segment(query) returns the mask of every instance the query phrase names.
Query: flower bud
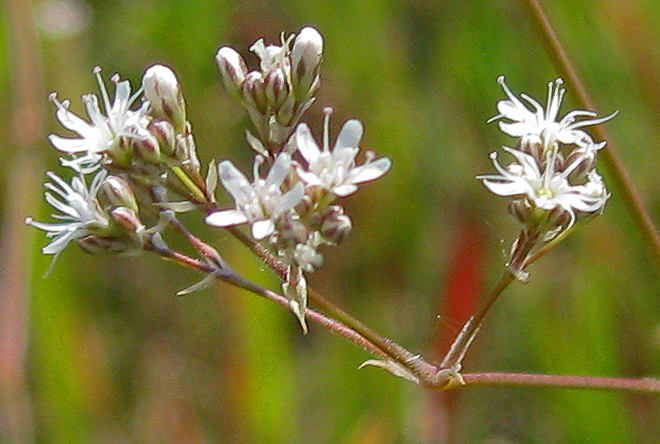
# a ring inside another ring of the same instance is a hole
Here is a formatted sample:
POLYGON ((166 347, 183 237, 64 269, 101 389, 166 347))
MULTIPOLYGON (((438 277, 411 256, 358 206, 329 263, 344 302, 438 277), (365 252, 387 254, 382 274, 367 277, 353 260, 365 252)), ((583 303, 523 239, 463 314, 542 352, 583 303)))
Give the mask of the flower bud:
POLYGON ((510 202, 508 207, 509 213, 518 219, 521 223, 525 224, 529 217, 532 211, 532 208, 529 203, 527 199, 518 199, 510 202))
POLYGON ((140 132, 140 136, 135 138, 132 143, 135 155, 145 160, 150 163, 157 163, 161 161, 161 153, 158 139, 151 133, 148 131, 144 130, 140 132))
POLYGON ((286 81, 286 77, 280 68, 269 73, 268 74, 265 79, 265 94, 271 109, 278 110, 286 99, 289 92, 289 87, 286 81))
POLYGON ((157 119, 150 122, 148 129, 153 136, 155 136, 160 146, 161 151, 167 156, 170 157, 174 154, 176 143, 176 132, 173 125, 168 120, 157 119))
POLYGON ((543 143, 540 137, 536 134, 526 134, 521 136, 517 144, 517 149, 531 155, 540 162, 543 158, 543 143))
POLYGON ((556 207, 549 211, 547 222, 547 230, 543 237, 542 241, 547 242, 553 239, 560 233, 572 225, 575 217, 572 213, 562 207, 556 207))
POLYGON ((323 265, 323 255, 319 253, 310 245, 298 243, 295 247, 293 254, 295 262, 299 265, 302 270, 312 272, 323 265))
POLYGON ((265 114, 268 108, 268 104, 265 91, 265 87, 263 77, 261 73, 256 71, 250 71, 243 83, 243 99, 246 107, 250 108, 261 114, 265 114))
POLYGON ((109 175, 102 184, 101 191, 104 197, 112 207, 127 207, 137 213, 138 211, 138 205, 133 191, 129 183, 121 177, 109 175))
MULTIPOLYGON (((292 96, 288 96, 284 103, 282 103, 276 113, 275 118, 278 124, 284 127, 288 128, 295 124, 300 115, 296 106, 295 100, 292 96)), ((286 134, 287 138, 290 133, 287 129, 286 134)))
POLYGON ((199 171, 200 165, 196 150, 196 145, 192 134, 188 133, 187 135, 177 134, 176 136, 174 157, 179 160, 184 168, 199 171))
POLYGON ((129 233, 136 233, 142 231, 144 227, 137 213, 130 208, 124 207, 117 207, 110 212, 111 216, 116 223, 125 231, 129 233))
POLYGON ((348 215, 335 213, 328 217, 325 218, 321 226, 321 234, 326 240, 336 245, 340 244, 350 233, 352 229, 352 221, 348 215))
POLYGON ((289 218, 278 225, 277 230, 279 234, 279 238, 287 244, 294 244, 306 242, 309 232, 305 224, 298 220, 293 220, 289 218))
POLYGON ((244 82, 248 72, 246 64, 242 56, 232 48, 227 46, 223 46, 218 51, 216 55, 215 60, 221 75, 225 87, 230 94, 239 96, 244 82))
POLYGON ((146 70, 143 76, 142 83, 146 97, 152 107, 151 112, 154 117, 169 120, 174 126, 178 133, 184 130, 186 119, 186 108, 185 103, 180 85, 174 73, 170 68, 163 65, 158 64, 152 66, 146 70))
POLYGON ((318 86, 319 80, 318 76, 322 59, 323 47, 323 38, 319 32, 314 28, 309 26, 302 29, 294 41, 291 56, 292 69, 291 74, 292 78, 292 82, 296 96, 300 101, 304 101, 313 95, 318 86))

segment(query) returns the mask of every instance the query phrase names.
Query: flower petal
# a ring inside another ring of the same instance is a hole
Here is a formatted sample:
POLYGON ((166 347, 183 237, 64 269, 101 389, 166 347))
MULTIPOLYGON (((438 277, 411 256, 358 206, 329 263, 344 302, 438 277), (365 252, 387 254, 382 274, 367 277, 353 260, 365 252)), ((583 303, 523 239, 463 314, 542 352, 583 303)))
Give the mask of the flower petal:
POLYGON ((221 210, 210 213, 206 216, 204 220, 207 225, 222 228, 243 224, 248 222, 247 218, 241 211, 234 209, 227 210, 221 210))

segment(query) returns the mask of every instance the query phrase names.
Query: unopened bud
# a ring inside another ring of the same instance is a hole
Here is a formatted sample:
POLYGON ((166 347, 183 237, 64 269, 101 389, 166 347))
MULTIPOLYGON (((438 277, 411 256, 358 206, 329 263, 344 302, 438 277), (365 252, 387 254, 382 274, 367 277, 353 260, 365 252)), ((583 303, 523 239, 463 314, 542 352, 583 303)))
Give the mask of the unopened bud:
POLYGON ((286 99, 289 92, 289 87, 286 81, 285 75, 281 69, 277 69, 267 74, 265 81, 265 93, 271 109, 278 110, 282 105, 286 99))
POLYGON ((246 78, 248 72, 246 64, 242 56, 232 48, 227 46, 223 46, 218 51, 216 55, 215 60, 221 75, 225 87, 230 94, 239 96, 242 89, 242 85, 246 78))
MULTIPOLYGON (((288 96, 284 103, 278 109, 275 116, 277 123, 284 127, 290 127, 296 123, 293 119, 299 118, 300 114, 296 106, 295 100, 292 96, 288 96)), ((287 136, 289 135, 287 131, 287 136)))
POLYGON ((136 212, 129 208, 125 207, 118 207, 113 209, 110 214, 113 219, 122 229, 128 233, 137 233, 142 231, 144 227, 139 217, 136 212))
POLYGON ((296 96, 301 102, 312 96, 318 86, 319 80, 319 73, 323 50, 323 38, 319 32, 314 28, 309 26, 302 29, 294 41, 291 56, 292 69, 291 74, 296 96))
POLYGON ((186 108, 185 103, 180 85, 174 73, 170 68, 163 65, 158 64, 152 66, 146 70, 142 80, 142 84, 145 92, 145 96, 151 105, 151 112, 154 117, 168 120, 172 122, 178 133, 184 130, 186 119, 186 108))
POLYGON ((312 272, 323 265, 323 258, 322 254, 318 253, 316 249, 309 245, 300 243, 295 246, 293 254, 295 261, 300 267, 304 271, 312 272))
POLYGON ((352 229, 352 221, 348 215, 335 213, 330 216, 325 218, 321 226, 321 233, 324 238, 330 242, 336 245, 340 244, 350 233, 352 229))
POLYGON ((286 221, 278 225, 277 230, 279 234, 279 238, 286 243, 291 245, 306 242, 309 232, 305 224, 298 220, 286 220, 286 221))
POLYGON ((176 132, 173 125, 167 120, 158 119, 151 122, 148 127, 149 132, 155 136, 159 143, 161 151, 168 156, 172 156, 175 150, 176 142, 176 132))
POLYGON ((252 71, 247 75, 243 85, 243 99, 246 106, 253 109, 261 114, 265 114, 267 110, 267 104, 268 106, 265 90, 264 80, 261 73, 256 71, 252 71))
POLYGON ((574 221, 575 215, 570 211, 558 206, 549 211, 547 225, 548 223, 548 231, 544 234, 543 241, 547 242, 551 240, 571 225, 574 221))
POLYGON ((184 134, 176 134, 175 151, 174 155, 182 164, 185 168, 199 171, 200 165, 196 150, 196 145, 192 134, 182 135, 184 134))
POLYGON ((543 143, 541 139, 538 134, 532 133, 534 134, 528 134, 521 136, 519 140, 517 145, 517 149, 531 155, 536 159, 540 161, 543 157, 543 143))
POLYGON ((157 163, 161 161, 161 155, 159 141, 151 132, 144 130, 140 132, 139 137, 136 137, 132 142, 135 154, 139 157, 150 163, 157 163))
POLYGON ((518 199, 510 202, 508 207, 509 213, 518 219, 521 223, 525 224, 529 217, 532 211, 532 209, 529 203, 526 199, 518 199))
POLYGON ((571 173, 571 177, 578 181, 582 178, 585 178, 589 173, 595 169, 598 150, 602 149, 605 145, 605 141, 600 143, 590 145, 573 150, 567 157, 565 163, 567 167, 573 168, 573 172, 571 173))
POLYGON ((104 197, 112 207, 126 207, 131 209, 135 212, 138 212, 138 205, 133 191, 129 183, 121 177, 109 175, 103 183, 101 190, 104 197))

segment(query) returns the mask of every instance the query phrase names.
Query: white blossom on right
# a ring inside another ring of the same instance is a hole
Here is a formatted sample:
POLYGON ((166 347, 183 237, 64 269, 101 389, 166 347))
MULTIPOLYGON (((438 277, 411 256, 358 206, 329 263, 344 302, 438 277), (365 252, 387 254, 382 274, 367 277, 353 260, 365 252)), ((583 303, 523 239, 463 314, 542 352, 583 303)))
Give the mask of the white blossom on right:
POLYGON ((497 102, 498 115, 488 121, 500 120, 499 127, 502 132, 518 139, 515 148, 503 147, 504 152, 511 156, 512 160, 506 165, 501 164, 495 151, 490 156, 497 173, 476 176, 487 189, 498 196, 512 198, 508 209, 522 224, 522 230, 512 249, 510 258, 507 265, 514 276, 523 281, 527 279, 526 260, 534 247, 552 240, 562 233, 572 228, 578 220, 591 218, 601 214, 610 196, 602 177, 595 169, 598 151, 605 146, 605 142, 595 142, 592 136, 584 130, 585 126, 600 124, 612 118, 616 113, 600 118, 592 111, 572 110, 559 120, 559 111, 565 91, 560 78, 548 84, 548 99, 545 107, 527 94, 516 96, 506 84, 502 75, 498 80, 508 98, 497 102))
POLYGON ((499 114, 491 118, 488 122, 500 120, 498 124, 501 131, 513 137, 538 137, 545 148, 550 147, 553 143, 572 144, 582 147, 593 145, 594 141, 590 135, 580 128, 605 122, 614 117, 616 113, 598 119, 595 112, 583 110, 575 110, 571 111, 558 121, 558 116, 562 101, 566 90, 562 87, 563 80, 559 78, 548 84, 548 90, 547 103, 545 108, 533 98, 522 92, 519 99, 506 84, 504 76, 499 76, 498 81, 508 98, 497 103, 497 109, 499 114), (577 120, 581 117, 591 117, 591 119, 577 120), (527 102, 533 109, 526 105, 523 100, 527 102))

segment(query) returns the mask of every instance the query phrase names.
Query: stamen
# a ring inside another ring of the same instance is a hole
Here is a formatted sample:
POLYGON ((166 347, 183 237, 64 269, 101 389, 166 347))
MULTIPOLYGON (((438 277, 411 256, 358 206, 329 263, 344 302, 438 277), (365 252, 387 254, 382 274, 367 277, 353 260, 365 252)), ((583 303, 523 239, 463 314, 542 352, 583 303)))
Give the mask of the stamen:
POLYGON ((324 120, 323 143, 323 151, 328 153, 330 149, 329 146, 329 123, 330 117, 334 111, 332 107, 325 107, 323 110, 324 116, 325 114, 324 120))
POLYGON ((97 80, 103 101, 105 109, 106 114, 110 113, 111 107, 106 87, 101 76, 101 66, 97 66, 93 69, 93 73, 97 80))

